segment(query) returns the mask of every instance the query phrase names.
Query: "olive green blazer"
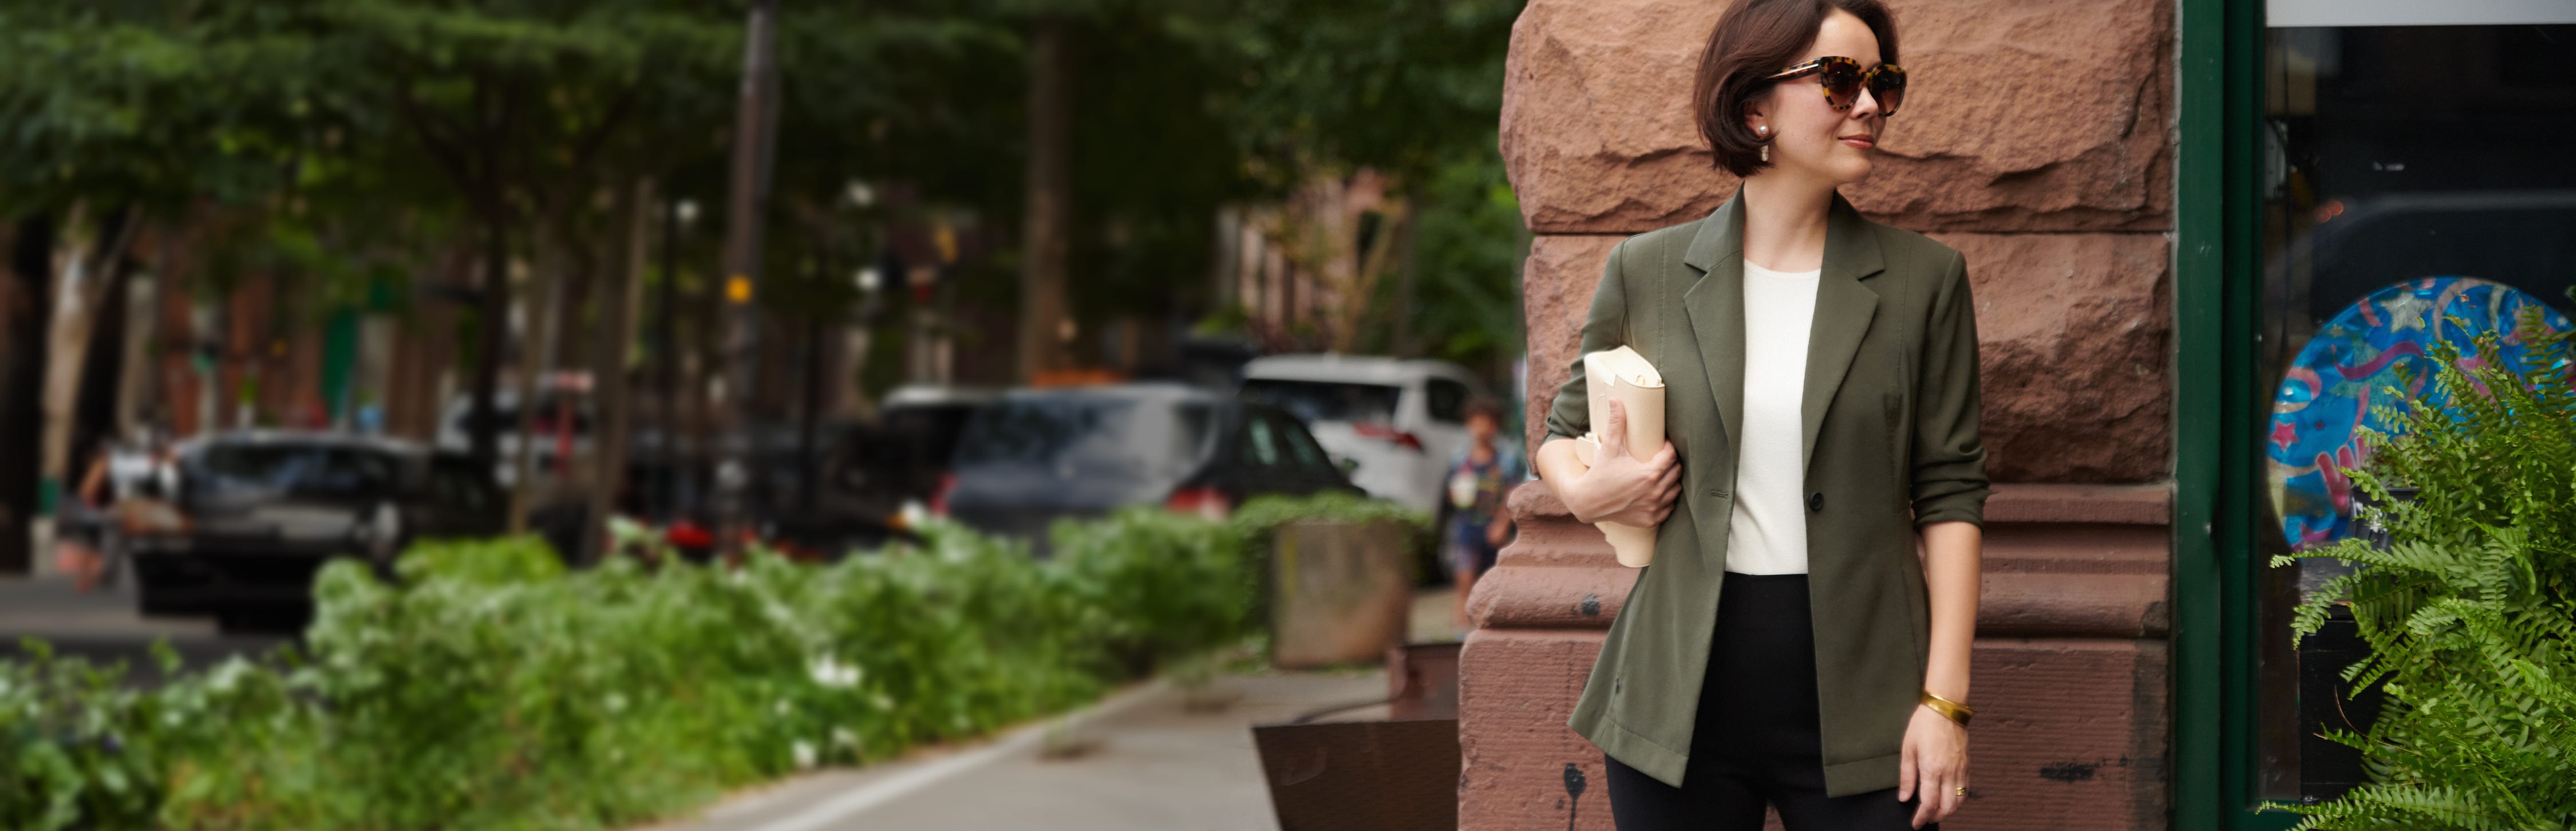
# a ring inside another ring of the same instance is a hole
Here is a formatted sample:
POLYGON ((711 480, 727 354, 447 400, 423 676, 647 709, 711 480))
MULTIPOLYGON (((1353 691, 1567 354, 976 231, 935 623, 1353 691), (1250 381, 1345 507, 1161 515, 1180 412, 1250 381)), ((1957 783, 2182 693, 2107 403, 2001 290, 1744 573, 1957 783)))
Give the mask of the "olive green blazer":
MULTIPOLYGON (((1928 654, 1928 598, 1914 530, 1937 521, 1981 522, 1988 485, 1979 428, 1978 344, 1962 255, 1921 235, 1868 221, 1837 194, 1831 208, 1801 401, 1809 578, 1820 700, 1823 774, 1830 797, 1897 786, 1902 736, 1916 705, 1928 654)), ((1656 534, 1656 553, 1617 615, 1568 725, 1613 757, 1672 786, 1682 783, 1726 562, 1743 392, 1742 203, 1740 192, 1704 219, 1629 237, 1612 250, 1581 332, 1582 353, 1629 345, 1658 368, 1666 385, 1667 432, 1682 466, 1680 503, 1656 534)), ((1590 429, 1582 362, 1578 356, 1546 419, 1549 438, 1578 436, 1590 429)), ((1712 681, 1760 685, 1761 677, 1712 681)))

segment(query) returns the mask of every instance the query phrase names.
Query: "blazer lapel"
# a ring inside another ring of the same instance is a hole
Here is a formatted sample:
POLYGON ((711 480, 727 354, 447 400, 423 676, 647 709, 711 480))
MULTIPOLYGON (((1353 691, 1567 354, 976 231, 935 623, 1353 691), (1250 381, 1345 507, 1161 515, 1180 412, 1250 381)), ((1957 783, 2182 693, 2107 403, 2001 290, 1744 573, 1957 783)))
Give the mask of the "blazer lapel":
MULTIPOLYGON (((1740 190, 1704 220, 1685 253, 1684 263, 1703 274, 1684 294, 1684 304, 1706 378, 1718 405, 1722 442, 1733 449, 1741 420, 1743 389, 1744 319, 1742 293, 1742 194, 1740 190)), ((1731 448, 1726 458, 1735 456, 1731 448)))
POLYGON ((1863 217, 1837 193, 1833 198, 1809 344, 1802 402, 1802 472, 1811 461, 1822 421, 1872 321, 1879 297, 1860 281, 1885 269, 1878 243, 1863 217))

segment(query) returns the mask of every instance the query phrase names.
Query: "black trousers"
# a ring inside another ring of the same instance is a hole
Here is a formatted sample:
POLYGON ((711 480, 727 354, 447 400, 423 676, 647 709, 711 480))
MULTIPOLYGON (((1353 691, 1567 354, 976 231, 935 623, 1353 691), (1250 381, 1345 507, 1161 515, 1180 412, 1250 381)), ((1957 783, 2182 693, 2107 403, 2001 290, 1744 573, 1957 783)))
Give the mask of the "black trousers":
POLYGON ((1899 802, 1894 788, 1836 798, 1824 795, 1817 680, 1807 578, 1804 574, 1758 575, 1725 573, 1712 649, 1699 701, 1688 766, 1681 787, 1668 786, 1614 759, 1607 760, 1607 789, 1617 828, 1623 831, 1690 829, 1697 831, 1757 831, 1764 826, 1766 804, 1777 810, 1787 831, 1899 831, 1909 829, 1920 799, 1899 802))

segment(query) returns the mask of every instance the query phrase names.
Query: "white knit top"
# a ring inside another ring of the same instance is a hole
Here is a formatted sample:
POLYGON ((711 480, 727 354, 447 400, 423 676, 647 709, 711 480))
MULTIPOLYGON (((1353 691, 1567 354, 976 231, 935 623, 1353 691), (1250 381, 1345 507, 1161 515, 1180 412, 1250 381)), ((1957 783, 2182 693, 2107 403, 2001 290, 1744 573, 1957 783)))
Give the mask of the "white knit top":
POLYGON ((1744 263, 1743 293, 1745 321, 1744 388, 1740 445, 1726 571, 1754 574, 1795 574, 1807 572, 1801 406, 1811 327, 1821 271, 1779 272, 1744 263))

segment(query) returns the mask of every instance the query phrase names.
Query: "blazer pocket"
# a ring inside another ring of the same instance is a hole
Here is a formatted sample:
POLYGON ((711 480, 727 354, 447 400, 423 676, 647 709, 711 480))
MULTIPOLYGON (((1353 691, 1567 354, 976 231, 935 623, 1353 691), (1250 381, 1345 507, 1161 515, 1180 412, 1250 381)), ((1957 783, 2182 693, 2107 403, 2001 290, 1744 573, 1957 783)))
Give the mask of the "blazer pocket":
POLYGON ((1912 425, 1905 412, 1905 394, 1895 389, 1882 392, 1886 458, 1890 466, 1891 475, 1901 499, 1907 502, 1910 510, 1911 488, 1911 463, 1910 454, 1912 425))

